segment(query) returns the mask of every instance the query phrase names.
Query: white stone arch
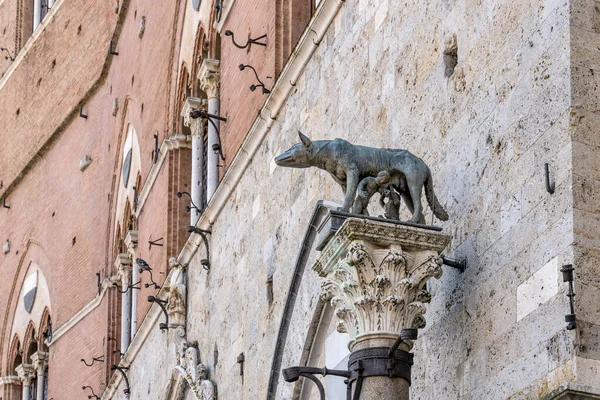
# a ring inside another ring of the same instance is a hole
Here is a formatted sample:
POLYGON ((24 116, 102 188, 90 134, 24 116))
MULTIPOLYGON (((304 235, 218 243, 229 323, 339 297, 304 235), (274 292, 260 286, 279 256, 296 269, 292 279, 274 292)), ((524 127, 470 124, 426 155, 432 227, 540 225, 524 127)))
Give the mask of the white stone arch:
POLYGON ((24 339, 28 328, 32 322, 36 332, 39 332, 40 323, 45 315, 45 311, 49 310, 52 316, 52 311, 50 299, 50 293, 46 279, 43 272, 36 262, 31 261, 29 265, 23 282, 21 286, 11 329, 10 338, 12 339, 15 335, 24 339), (34 286, 35 292, 33 304, 29 313, 25 307, 25 297, 28 292, 29 294, 34 286))
MULTIPOLYGON (((132 124, 128 124, 127 129, 127 133, 120 156, 121 161, 119 167, 119 176, 117 184, 118 186, 114 230, 113 235, 116 235, 117 226, 123 219, 127 203, 133 206, 135 201, 134 197, 135 193, 133 188, 136 184, 136 177, 141 173, 142 163, 138 135, 135 128, 132 124), (127 161, 127 155, 131 150, 131 157, 128 177, 124 176, 124 167, 127 161)), ((127 231, 127 226, 121 225, 121 235, 125 238, 127 231)), ((142 188, 137 188, 139 193, 142 188)))

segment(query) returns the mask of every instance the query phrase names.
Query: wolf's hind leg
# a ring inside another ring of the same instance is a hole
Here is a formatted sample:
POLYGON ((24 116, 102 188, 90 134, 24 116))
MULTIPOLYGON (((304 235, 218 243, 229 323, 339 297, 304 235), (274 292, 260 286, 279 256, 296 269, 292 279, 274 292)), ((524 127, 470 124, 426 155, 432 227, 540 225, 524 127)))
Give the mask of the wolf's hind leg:
POLYGON ((418 182, 413 179, 408 181, 408 187, 413 204, 413 215, 410 222, 417 223, 424 223, 424 217, 422 213, 421 194, 422 194, 423 182, 418 182))

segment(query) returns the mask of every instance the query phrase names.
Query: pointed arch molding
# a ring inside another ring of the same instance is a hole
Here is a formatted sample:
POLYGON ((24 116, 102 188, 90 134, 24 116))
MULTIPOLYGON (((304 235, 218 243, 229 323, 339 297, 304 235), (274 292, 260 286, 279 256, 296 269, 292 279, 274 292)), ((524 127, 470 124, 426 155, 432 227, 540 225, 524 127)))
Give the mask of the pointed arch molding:
MULTIPOLYGON (((22 339, 23 348, 26 340, 25 331, 30 321, 37 325, 37 329, 47 309, 49 314, 52 309, 50 303, 50 296, 53 291, 53 277, 52 273, 51 262, 44 248, 35 239, 30 239, 27 243, 15 271, 7 302, 7 306, 4 312, 3 324, 0 328, 0 352, 1 372, 2 376, 6 376, 10 368, 10 353, 16 336, 22 339), (18 306, 23 283, 29 272, 34 267, 38 272, 38 291, 41 286, 46 286, 47 298, 45 302, 37 303, 40 298, 36 301, 35 309, 42 308, 39 318, 26 316, 24 320, 22 332, 17 331, 14 324, 18 306)), ((39 332, 38 328, 35 333, 39 332)))

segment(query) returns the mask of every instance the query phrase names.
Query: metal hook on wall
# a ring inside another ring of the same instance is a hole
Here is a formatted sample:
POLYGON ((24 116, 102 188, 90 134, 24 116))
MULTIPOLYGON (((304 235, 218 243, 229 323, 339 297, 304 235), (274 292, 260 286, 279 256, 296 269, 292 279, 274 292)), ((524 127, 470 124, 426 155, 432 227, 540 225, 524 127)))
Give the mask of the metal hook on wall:
POLYGON ((129 396, 131 392, 130 389, 130 384, 127 376, 125 372, 129 370, 129 367, 124 367, 117 365, 112 364, 114 365, 111 366, 111 370, 114 371, 116 370, 120 372, 124 378, 126 383, 126 387, 123 392, 125 395, 129 396))
POLYGON ((96 395, 92 387, 90 386, 83 386, 82 389, 84 391, 89 388, 92 394, 87 396, 88 399, 92 399, 93 398, 96 400, 100 400, 101 398, 100 396, 96 395))
POLYGON ((230 36, 235 47, 239 48, 240 49, 245 49, 249 46, 253 44, 258 45, 265 47, 267 46, 267 44, 259 41, 267 38, 267 34, 265 34, 259 37, 252 39, 254 38, 248 38, 246 44, 242 46, 242 45, 237 44, 235 40, 234 34, 231 30, 226 30, 225 32, 225 36, 230 36))
POLYGON ((86 362, 86 360, 84 359, 79 360, 84 363, 87 367, 89 367, 93 366, 96 362, 101 363, 102 363, 106 360, 104 360, 104 356, 99 356, 101 357, 93 357, 91 363, 86 362))
POLYGON ((115 282, 113 282, 113 287, 117 288, 117 291, 122 294, 128 292, 129 290, 130 289, 135 290, 135 289, 139 290, 142 288, 137 286, 137 285, 141 284, 141 280, 133 284, 128 285, 125 289, 126 290, 122 290, 118 288, 118 284, 115 282))
POLYGON ((155 303, 159 305, 165 315, 166 319, 166 323, 160 323, 159 326, 162 332, 169 329, 168 328, 169 320, 169 316, 165 306, 167 304, 167 300, 163 300, 158 298, 154 296, 148 296, 148 302, 155 303))
POLYGON ((147 288, 153 285, 155 289, 160 289, 160 285, 153 280, 152 269, 145 260, 138 258, 137 257, 136 262, 138 264, 139 268, 138 270, 140 274, 146 271, 150 273, 150 279, 151 283, 149 285, 148 283, 144 284, 144 287, 147 288))
POLYGON ((213 233, 209 230, 205 230, 198 228, 194 226, 189 226, 188 231, 190 233, 194 233, 199 234, 202 238, 204 242, 207 256, 207 258, 201 260, 201 264, 206 271, 209 272, 210 270, 210 253, 208 241, 206 234, 210 234, 213 233))
POLYGON ((544 166, 545 170, 545 179, 546 189, 548 193, 553 194, 555 191, 555 182, 550 182, 549 164, 547 163, 546 162, 544 166))

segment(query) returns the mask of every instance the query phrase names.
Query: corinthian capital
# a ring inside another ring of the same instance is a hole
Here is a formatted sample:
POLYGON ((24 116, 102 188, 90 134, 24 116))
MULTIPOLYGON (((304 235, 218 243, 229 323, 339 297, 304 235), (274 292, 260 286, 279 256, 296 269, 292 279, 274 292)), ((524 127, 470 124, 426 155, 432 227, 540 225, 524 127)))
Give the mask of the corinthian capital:
POLYGON ((31 385, 32 382, 36 375, 36 372, 34 367, 30 364, 22 364, 16 367, 16 369, 17 374, 23 385, 23 386, 27 386, 31 385))
POLYGON ((219 60, 211 59, 204 59, 201 65, 199 70, 198 77, 200 84, 201 89, 207 94, 208 99, 215 98, 219 98, 220 80, 220 64, 219 60))
MULTIPOLYGON (((440 278, 442 274, 442 262, 440 254, 451 238, 435 231, 398 224, 361 219, 349 218, 340 228, 324 248, 321 255, 313 267, 324 279, 322 283, 322 297, 334 306, 339 319, 338 331, 348 333, 351 338, 350 347, 362 339, 376 335, 389 338, 397 337, 402 331, 423 328, 425 323, 426 304, 430 302, 431 296, 426 289, 426 283, 431 277, 440 278)), ((406 344, 412 347, 412 341, 406 340, 406 344)))
POLYGON ((184 103, 180 114, 183 118, 184 125, 189 127, 192 132, 192 135, 201 135, 200 127, 202 126, 202 119, 196 118, 191 118, 190 113, 194 110, 199 110, 207 113, 207 101, 199 98, 188 96, 184 103))

